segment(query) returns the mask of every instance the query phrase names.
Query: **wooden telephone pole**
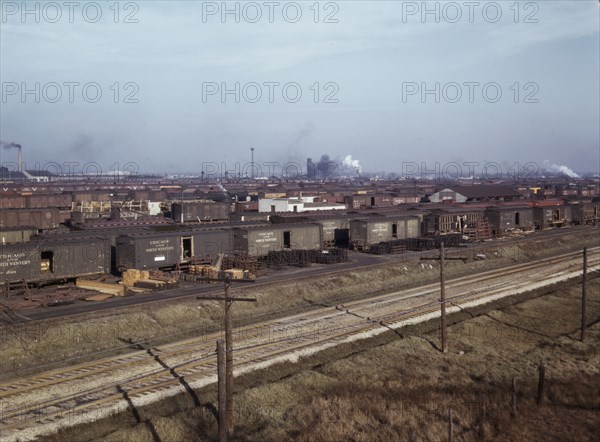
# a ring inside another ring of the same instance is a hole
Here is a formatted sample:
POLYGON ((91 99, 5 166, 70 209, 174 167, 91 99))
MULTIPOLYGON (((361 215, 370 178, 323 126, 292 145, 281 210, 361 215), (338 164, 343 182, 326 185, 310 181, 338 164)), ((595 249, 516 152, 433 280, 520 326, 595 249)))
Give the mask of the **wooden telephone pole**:
POLYGON ((225 345, 223 339, 217 339, 217 357, 218 379, 218 432, 219 442, 227 442, 227 411, 226 390, 226 386, 225 345))
POLYGON ((445 244, 441 243, 440 248, 440 255, 439 259, 440 263, 440 294, 441 316, 441 330, 442 350, 445 354, 448 350, 447 345, 447 333, 446 310, 445 286, 444 265, 445 260, 444 253, 444 245, 445 244))
POLYGON ((438 258, 421 258, 421 260, 439 260, 440 264, 440 294, 441 324, 441 338, 442 352, 447 353, 448 349, 447 342, 447 332, 446 309, 445 277, 445 259, 454 260, 461 260, 466 261, 468 258, 460 257, 445 258, 444 242, 440 242, 440 254, 438 258))
POLYGON ((581 341, 584 342, 586 337, 587 319, 587 294, 586 290, 587 278, 587 247, 584 247, 583 252, 583 267, 582 290, 582 304, 581 327, 581 341))
MULTIPOLYGON (((232 280, 228 278, 223 279, 205 278, 201 278, 202 281, 224 282, 224 297, 214 296, 197 296, 196 299, 203 300, 215 300, 224 301, 224 317, 225 339, 225 417, 224 421, 226 424, 226 435, 232 435, 234 426, 233 415, 233 348, 232 325, 231 315, 232 315, 233 302, 241 301, 242 302, 257 302, 256 298, 242 298, 229 296, 229 289, 232 283, 252 283, 255 281, 242 279, 238 280, 232 280)), ((221 412, 221 397, 219 394, 219 424, 222 425, 221 412)), ((221 438, 222 427, 219 427, 219 434, 221 438)))

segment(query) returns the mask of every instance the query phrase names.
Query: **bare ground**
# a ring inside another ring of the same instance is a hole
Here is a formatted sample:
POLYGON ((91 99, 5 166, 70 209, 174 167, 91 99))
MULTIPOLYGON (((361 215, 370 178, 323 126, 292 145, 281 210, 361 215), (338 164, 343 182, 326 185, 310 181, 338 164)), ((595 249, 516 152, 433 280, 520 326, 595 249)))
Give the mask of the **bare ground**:
MULTIPOLYGON (((325 351, 296 364, 283 364, 236 379, 235 413, 236 431, 233 440, 262 441, 298 440, 303 441, 448 441, 448 412, 453 409, 453 440, 544 441, 595 441, 600 431, 600 279, 596 273, 589 281, 588 335, 585 344, 579 341, 581 283, 574 280, 541 289, 515 298, 499 300, 491 308, 483 306, 451 316, 449 332, 450 351, 446 355, 439 351, 438 321, 432 321, 325 351), (546 375, 545 394, 541 405, 536 405, 539 361, 544 363, 546 375), (512 408, 512 378, 517 381, 516 416, 512 408)), ((90 425, 72 428, 46 439, 50 441, 216 441, 215 388, 211 386, 196 392, 197 400, 186 394, 138 409, 131 408, 113 417, 90 425)))

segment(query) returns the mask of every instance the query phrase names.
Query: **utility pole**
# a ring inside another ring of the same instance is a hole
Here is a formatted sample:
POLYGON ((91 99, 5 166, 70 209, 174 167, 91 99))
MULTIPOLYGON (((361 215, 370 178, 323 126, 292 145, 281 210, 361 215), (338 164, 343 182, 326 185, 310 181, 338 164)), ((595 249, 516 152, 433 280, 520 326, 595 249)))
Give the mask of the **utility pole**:
POLYGON ((226 397, 227 419, 227 434, 232 436, 234 423, 233 420, 233 346, 232 331, 231 318, 232 302, 229 298, 229 292, 230 282, 225 280, 224 287, 225 296, 224 305, 225 311, 224 316, 226 355, 226 397))
POLYGON ((440 292, 441 314, 441 330, 442 352, 447 353, 447 334, 446 311, 445 285, 444 266, 444 246, 443 241, 440 246, 440 292))
POLYGON ((540 363, 538 367, 538 374, 539 376, 538 381, 538 385, 537 398, 536 402, 538 406, 542 405, 544 399, 545 381, 545 367, 543 361, 540 361, 540 363))
POLYGON ((218 420, 219 442, 227 442, 227 411, 226 388, 225 347, 223 339, 217 339, 217 356, 218 378, 218 420))
POLYGON ((446 353, 448 352, 447 337, 446 302, 445 283, 445 260, 461 260, 465 263, 468 259, 468 257, 453 257, 449 258, 445 257, 445 250, 443 240, 440 244, 440 254, 438 258, 427 258, 421 257, 421 260, 439 260, 440 264, 440 297, 441 323, 441 338, 442 352, 446 353))
POLYGON ((451 442, 453 441, 453 412, 452 408, 449 408, 448 413, 448 441, 451 442))
POLYGON ((250 174, 251 179, 254 179, 254 150, 255 150, 252 146, 251 148, 251 176, 250 174))
POLYGON ((229 289, 232 283, 253 283, 254 280, 245 279, 233 280, 227 277, 225 278, 197 278, 198 281, 224 282, 224 297, 212 296, 197 296, 196 299, 203 300, 218 300, 224 302, 224 317, 225 339, 225 395, 226 421, 227 435, 232 435, 234 426, 233 415, 233 343, 231 318, 233 305, 233 302, 239 301, 246 302, 257 302, 256 298, 242 298, 229 296, 229 289))
POLYGON ((581 328, 581 341, 584 342, 586 337, 587 319, 587 294, 586 290, 587 278, 587 247, 584 247, 583 252, 583 268, 582 291, 582 305, 581 328))

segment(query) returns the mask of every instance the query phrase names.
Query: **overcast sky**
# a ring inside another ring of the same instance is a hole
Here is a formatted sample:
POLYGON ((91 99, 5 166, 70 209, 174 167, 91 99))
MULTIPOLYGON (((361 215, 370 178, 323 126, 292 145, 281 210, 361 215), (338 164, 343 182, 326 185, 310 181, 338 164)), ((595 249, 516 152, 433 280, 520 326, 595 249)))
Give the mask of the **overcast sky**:
MULTIPOLYGON (((364 1, 310 2, 267 4, 227 3, 234 12, 222 17, 222 2, 120 2, 117 18, 113 2, 81 3, 72 10, 59 0, 60 11, 44 2, 30 3, 27 7, 40 12, 23 15, 22 3, 2 1, 1 46, 1 140, 21 143, 28 168, 36 162, 97 162, 103 169, 133 161, 144 172, 193 172, 212 162, 224 163, 233 171, 236 162, 248 161, 253 146, 257 163, 299 161, 325 154, 342 158, 350 153, 368 171, 401 169, 402 163, 493 162, 504 164, 547 161, 583 172, 600 171, 599 108, 599 4, 598 0, 522 2, 516 9, 513 1, 481 2, 471 10, 465 3, 429 2, 428 8, 439 8, 440 14, 421 15, 422 2, 364 1), (34 91, 39 82, 39 93, 22 94, 24 87, 34 91), (223 85, 232 92, 221 96, 223 85), (423 87, 433 91, 422 97, 423 87), (233 93, 239 82, 239 96, 233 93), (97 88, 103 93, 96 101, 97 88)), ((15 161, 15 150, 0 149, 2 163, 15 161)))

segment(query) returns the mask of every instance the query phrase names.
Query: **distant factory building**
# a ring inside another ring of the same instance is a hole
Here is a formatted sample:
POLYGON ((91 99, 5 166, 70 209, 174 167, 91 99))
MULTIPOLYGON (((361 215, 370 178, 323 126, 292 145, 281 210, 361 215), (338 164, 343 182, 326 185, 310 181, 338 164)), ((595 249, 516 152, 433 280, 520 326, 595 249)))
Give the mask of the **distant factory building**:
POLYGON ((474 202, 509 201, 523 199, 522 194, 504 185, 473 185, 469 186, 453 186, 439 191, 427 197, 431 203, 449 202, 455 203, 474 202))
POLYGON ((316 211, 345 210, 347 207, 343 204, 334 203, 322 201, 317 201, 318 198, 313 196, 300 196, 296 198, 265 198, 259 199, 258 210, 262 213, 295 212, 299 213, 303 212, 316 211))

